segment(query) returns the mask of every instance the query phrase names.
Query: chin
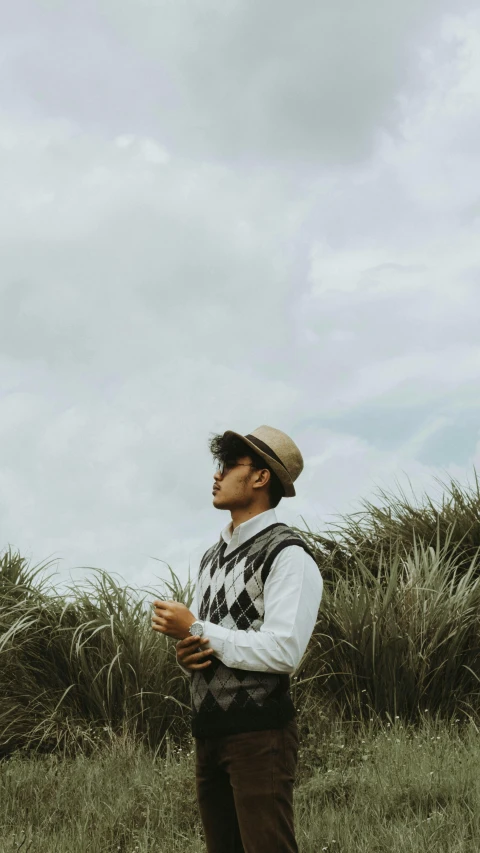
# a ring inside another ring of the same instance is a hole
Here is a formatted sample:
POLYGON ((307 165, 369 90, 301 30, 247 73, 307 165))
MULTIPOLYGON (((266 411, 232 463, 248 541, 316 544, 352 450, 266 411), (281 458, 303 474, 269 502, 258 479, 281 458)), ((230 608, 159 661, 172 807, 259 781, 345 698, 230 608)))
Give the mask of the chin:
POLYGON ((221 499, 218 495, 214 496, 213 497, 212 503, 214 507, 215 508, 220 509, 225 510, 223 509, 228 509, 228 505, 224 504, 221 499))

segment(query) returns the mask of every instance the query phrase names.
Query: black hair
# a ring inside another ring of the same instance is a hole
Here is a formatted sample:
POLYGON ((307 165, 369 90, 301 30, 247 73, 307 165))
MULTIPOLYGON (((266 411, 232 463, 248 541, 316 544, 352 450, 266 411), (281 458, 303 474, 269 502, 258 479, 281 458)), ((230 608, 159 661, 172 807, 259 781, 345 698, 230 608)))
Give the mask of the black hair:
POLYGON ((209 448, 214 459, 227 465, 234 465, 241 457, 246 456, 250 457, 255 470, 268 469, 270 473, 270 478, 268 486, 268 492, 271 508, 276 507, 285 493, 283 486, 278 477, 273 471, 264 458, 257 453, 248 445, 235 435, 216 434, 212 436, 209 442, 209 448))

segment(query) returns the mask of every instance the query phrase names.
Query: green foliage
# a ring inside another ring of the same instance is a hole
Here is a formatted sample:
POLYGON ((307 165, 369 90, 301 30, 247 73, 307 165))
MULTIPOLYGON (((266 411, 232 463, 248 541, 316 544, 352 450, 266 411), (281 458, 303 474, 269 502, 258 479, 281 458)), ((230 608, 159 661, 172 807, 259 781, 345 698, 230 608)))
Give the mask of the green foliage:
POLYGON ((460 554, 460 567, 467 568, 480 547, 480 486, 477 473, 474 467, 475 487, 463 486, 452 477, 447 483, 440 483, 444 489, 440 503, 436 503, 426 494, 419 501, 413 494, 410 500, 400 487, 398 494, 388 493, 382 489, 378 490, 380 506, 362 499, 363 510, 347 515, 340 515, 339 523, 331 525, 327 535, 309 530, 299 531, 314 549, 323 575, 326 579, 335 578, 337 571, 345 571, 358 559, 377 577, 379 553, 404 549, 407 553, 412 552, 416 541, 421 541, 427 546, 431 545, 448 552, 460 554))
MULTIPOLYGON (((417 507, 401 498, 380 509, 370 506, 362 522, 348 516, 336 541, 307 530, 302 533, 315 549, 326 587, 317 623, 305 655, 291 681, 295 706, 314 716, 321 707, 326 715, 352 720, 382 719, 418 722, 427 714, 476 718, 480 709, 480 571, 480 490, 462 492, 454 481, 439 510, 431 501, 417 507)), ((94 568, 91 578, 60 595, 43 575, 44 567, 29 569, 24 559, 10 551, 0 559, 0 755, 19 750, 72 753, 96 751, 98 744, 129 734, 160 754, 165 750, 167 733, 179 744, 189 736, 190 720, 189 680, 176 664, 175 642, 152 630, 149 605, 158 592, 121 585, 108 573, 94 568)), ((184 586, 169 566, 170 581, 162 581, 168 596, 191 607, 195 590, 190 578, 184 586)))
POLYGON ((401 545, 385 559, 380 551, 376 576, 372 576, 372 565, 366 566, 360 555, 356 555, 345 572, 337 570, 336 577, 327 584, 317 626, 301 667, 301 677, 296 683, 296 689, 303 686, 312 705, 324 699, 338 712, 350 719, 368 718, 378 715, 386 719, 400 718, 414 722, 423 713, 440 714, 447 718, 458 714, 469 715, 479 710, 480 682, 480 583, 477 555, 465 571, 463 556, 454 556, 448 534, 444 544, 436 549, 414 540, 413 553, 400 552, 401 545))
MULTIPOLYGON (((0 602, 0 754, 19 749, 91 751, 99 740, 106 740, 121 732, 132 732, 155 749, 161 745, 167 731, 181 738, 187 730, 189 717, 189 684, 176 663, 175 641, 151 630, 151 612, 139 592, 127 586, 121 586, 106 572, 96 570, 92 579, 71 589, 72 596, 59 596, 43 582, 35 587, 39 569, 29 571, 15 556, 2 567, 2 595, 0 602)), ((172 572, 172 583, 164 583, 171 595, 190 606, 193 594, 191 581, 183 588, 172 572)), ((151 600, 159 593, 145 591, 151 600)))

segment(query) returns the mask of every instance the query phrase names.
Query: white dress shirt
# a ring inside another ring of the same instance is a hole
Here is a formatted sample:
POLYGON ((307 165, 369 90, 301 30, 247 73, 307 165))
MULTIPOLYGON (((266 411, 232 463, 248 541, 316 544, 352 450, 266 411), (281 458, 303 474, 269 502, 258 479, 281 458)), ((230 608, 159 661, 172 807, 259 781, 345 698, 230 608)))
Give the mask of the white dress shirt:
MULTIPOLYGON (((293 674, 302 659, 315 625, 322 596, 323 582, 320 572, 313 558, 300 546, 293 545, 285 548, 275 558, 264 586, 264 622, 258 631, 230 629, 208 621, 204 621, 204 635, 209 641, 205 648, 211 647, 218 658, 227 666, 246 670, 293 674)), ((274 509, 269 509, 232 529, 231 523, 224 528, 221 534, 227 545, 225 556, 265 528, 277 522, 277 517, 274 509)), ((199 614, 198 587, 197 583, 195 597, 195 613, 199 614)), ((194 671, 181 667, 189 675, 194 671)))

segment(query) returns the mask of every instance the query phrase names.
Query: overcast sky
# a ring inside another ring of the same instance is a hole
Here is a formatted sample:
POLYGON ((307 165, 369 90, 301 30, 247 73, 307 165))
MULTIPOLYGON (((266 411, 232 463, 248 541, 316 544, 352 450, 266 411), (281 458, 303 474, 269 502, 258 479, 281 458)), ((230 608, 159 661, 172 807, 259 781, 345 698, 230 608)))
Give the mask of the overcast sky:
POLYGON ((477 3, 464 0, 170 0, 15 0, 0 11, 0 547, 18 549, 33 565, 52 559, 60 583, 90 574, 85 565, 117 572, 131 584, 150 587, 167 575, 162 559, 184 580, 230 518, 211 506, 212 466, 207 447, 209 434, 230 428, 245 433, 264 423, 288 431, 303 452, 305 463, 295 498, 280 502, 279 520, 323 530, 342 513, 356 511, 382 487, 440 494, 436 477, 473 481, 473 466, 480 466, 480 238, 480 14, 477 3))

